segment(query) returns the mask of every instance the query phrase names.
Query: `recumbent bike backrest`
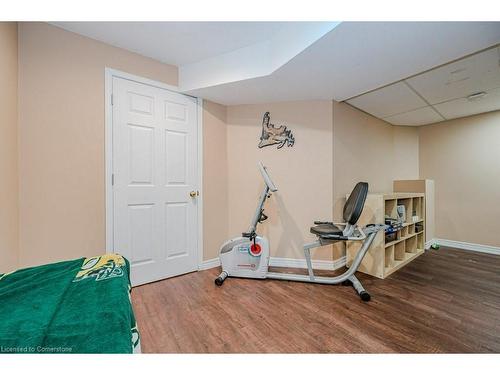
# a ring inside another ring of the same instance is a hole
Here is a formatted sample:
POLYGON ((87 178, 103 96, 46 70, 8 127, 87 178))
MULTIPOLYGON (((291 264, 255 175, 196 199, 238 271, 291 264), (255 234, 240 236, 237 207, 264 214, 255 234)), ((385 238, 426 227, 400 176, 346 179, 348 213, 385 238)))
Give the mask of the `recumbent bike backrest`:
POLYGON ((367 195, 368 191, 368 183, 364 182, 358 182, 352 191, 348 199, 347 200, 343 210, 343 218, 345 222, 352 225, 356 224, 363 210, 367 195))

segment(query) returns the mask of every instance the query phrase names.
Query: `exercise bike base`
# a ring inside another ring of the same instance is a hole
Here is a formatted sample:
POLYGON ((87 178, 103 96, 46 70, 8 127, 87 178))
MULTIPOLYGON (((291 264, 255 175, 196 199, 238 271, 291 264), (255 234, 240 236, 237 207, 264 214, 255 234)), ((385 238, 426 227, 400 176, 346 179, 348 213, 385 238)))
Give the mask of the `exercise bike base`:
POLYGON ((369 293, 365 290, 361 283, 355 275, 348 276, 346 275, 341 275, 335 278, 329 277, 312 276, 308 275, 291 274, 274 272, 270 272, 267 274, 267 278, 272 279, 301 282, 316 283, 330 285, 336 285, 341 284, 347 286, 352 286, 361 299, 362 301, 366 302, 370 301, 371 297, 369 293))
MULTIPOLYGON (((318 277, 316 276, 311 279, 310 276, 293 274, 277 273, 269 273, 266 278, 272 279, 289 281, 302 282, 317 283, 329 285, 336 285, 341 284, 345 286, 352 286, 355 290, 359 296, 362 301, 367 302, 371 300, 371 296, 363 287, 359 281, 355 276, 351 276, 350 278, 343 281, 337 282, 333 282, 327 277, 318 277)), ((227 272, 223 271, 215 280, 215 284, 221 287, 225 280, 228 276, 227 272)))
POLYGON ((370 294, 365 291, 363 293, 362 291, 359 295, 362 301, 366 302, 370 301, 371 297, 370 294))
POLYGON ((214 281, 217 286, 222 286, 223 283, 228 276, 228 273, 225 271, 223 271, 214 281))

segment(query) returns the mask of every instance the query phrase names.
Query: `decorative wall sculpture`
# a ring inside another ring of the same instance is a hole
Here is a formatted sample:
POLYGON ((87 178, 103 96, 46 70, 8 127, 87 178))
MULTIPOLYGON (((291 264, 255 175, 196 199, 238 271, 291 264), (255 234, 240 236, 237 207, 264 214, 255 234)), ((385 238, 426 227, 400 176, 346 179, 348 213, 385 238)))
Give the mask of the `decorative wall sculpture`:
POLYGON ((291 130, 288 130, 286 126, 281 126, 277 127, 270 123, 270 113, 266 112, 264 115, 262 125, 262 131, 258 147, 262 148, 267 146, 276 145, 278 149, 282 148, 286 143, 288 147, 293 147, 295 140, 291 130))

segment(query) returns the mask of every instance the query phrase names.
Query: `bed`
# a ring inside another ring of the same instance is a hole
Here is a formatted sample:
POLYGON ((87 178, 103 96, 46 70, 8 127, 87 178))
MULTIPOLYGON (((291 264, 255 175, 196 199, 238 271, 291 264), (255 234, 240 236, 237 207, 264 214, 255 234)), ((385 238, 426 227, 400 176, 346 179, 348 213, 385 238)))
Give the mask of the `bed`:
POLYGON ((72 260, 18 270, 7 274, 0 274, 0 353, 140 353, 140 340, 130 298, 129 262, 122 256, 115 254, 108 254, 102 256, 72 260))

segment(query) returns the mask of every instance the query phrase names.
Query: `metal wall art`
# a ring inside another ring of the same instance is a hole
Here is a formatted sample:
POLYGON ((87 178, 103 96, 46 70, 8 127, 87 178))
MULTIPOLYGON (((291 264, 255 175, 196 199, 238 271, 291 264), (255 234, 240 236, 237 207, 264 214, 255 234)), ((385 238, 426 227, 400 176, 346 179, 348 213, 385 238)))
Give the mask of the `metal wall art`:
POLYGON ((282 125, 278 127, 270 123, 270 113, 266 112, 264 115, 262 125, 262 131, 258 147, 262 148, 267 146, 276 145, 278 149, 282 148, 286 143, 288 147, 293 147, 295 140, 291 130, 287 130, 287 127, 282 125))

